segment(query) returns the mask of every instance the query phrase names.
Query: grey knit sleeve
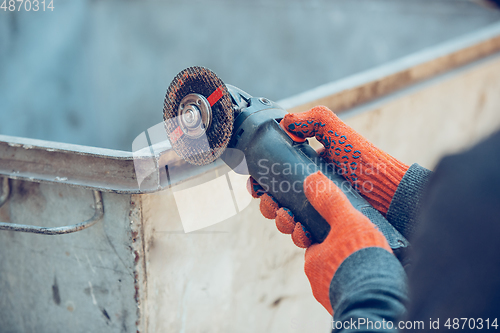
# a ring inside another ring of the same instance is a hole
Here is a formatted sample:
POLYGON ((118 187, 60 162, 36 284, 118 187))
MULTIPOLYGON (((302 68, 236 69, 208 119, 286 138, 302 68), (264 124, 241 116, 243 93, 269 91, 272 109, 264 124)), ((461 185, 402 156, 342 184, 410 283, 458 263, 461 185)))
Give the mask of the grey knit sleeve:
POLYGON ((332 325, 333 332, 393 332, 397 330, 398 320, 405 314, 405 306, 408 301, 407 281, 405 271, 395 256, 384 249, 375 247, 370 247, 355 252, 342 263, 335 274, 330 285, 330 299, 334 314, 332 325))
POLYGON ((424 168, 417 164, 413 164, 404 175, 395 193, 388 210, 386 217, 387 219, 405 238, 410 239, 416 227, 416 219, 424 194, 425 188, 432 174, 430 170, 424 168))

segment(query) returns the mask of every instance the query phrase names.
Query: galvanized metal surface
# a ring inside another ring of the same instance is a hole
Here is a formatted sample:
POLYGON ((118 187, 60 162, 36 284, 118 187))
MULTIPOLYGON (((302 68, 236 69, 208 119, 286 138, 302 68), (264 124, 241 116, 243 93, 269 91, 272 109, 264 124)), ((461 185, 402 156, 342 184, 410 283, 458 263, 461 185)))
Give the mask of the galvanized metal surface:
MULTIPOLYGON (((0 135, 0 175, 12 179, 20 179, 29 181, 66 184, 99 191, 119 193, 145 193, 158 191, 170 185, 167 183, 163 183, 158 179, 153 179, 148 187, 140 187, 137 181, 135 170, 133 153, 129 152, 45 141, 0 135)), ((215 166, 203 167, 195 167, 179 158, 166 141, 154 148, 154 155, 148 157, 148 161, 152 159, 156 164, 162 163, 178 169, 182 168, 185 172, 174 174, 170 184, 178 183, 197 174, 205 172, 215 166)))
MULTIPOLYGON (((144 296, 141 289, 143 253, 141 239, 135 229, 141 228, 141 219, 130 195, 103 193, 106 211, 101 223, 80 232, 54 237, 8 231, 0 231, 0 332, 129 332, 144 332, 138 312, 144 296)), ((68 219, 83 220, 94 212, 92 191, 63 184, 43 184, 27 181, 11 180, 12 192, 9 200, 0 209, 0 220, 15 223, 23 223, 27 221, 39 221, 41 226, 48 228, 66 223, 68 219)))

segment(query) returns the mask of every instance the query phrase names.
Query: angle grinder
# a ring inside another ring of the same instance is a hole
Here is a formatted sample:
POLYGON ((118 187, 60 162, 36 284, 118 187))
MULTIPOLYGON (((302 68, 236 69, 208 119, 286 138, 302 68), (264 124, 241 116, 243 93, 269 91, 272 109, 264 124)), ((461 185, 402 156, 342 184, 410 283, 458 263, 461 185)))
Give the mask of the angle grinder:
POLYGON ((236 172, 241 173, 236 167, 244 160, 249 174, 271 195, 276 199, 280 206, 289 208, 293 212, 295 219, 307 227, 311 234, 314 242, 322 243, 330 231, 330 226, 308 201, 304 193, 302 184, 308 175, 320 171, 330 179, 343 191, 354 207, 370 219, 385 236, 396 255, 400 258, 409 245, 408 241, 335 170, 335 166, 321 158, 305 139, 295 138, 280 126, 280 121, 288 112, 267 98, 254 97, 236 87, 225 84, 209 69, 202 67, 191 67, 182 71, 174 78, 167 91, 164 103, 164 123, 172 147, 181 158, 194 165, 205 165, 213 162, 220 158, 236 172))

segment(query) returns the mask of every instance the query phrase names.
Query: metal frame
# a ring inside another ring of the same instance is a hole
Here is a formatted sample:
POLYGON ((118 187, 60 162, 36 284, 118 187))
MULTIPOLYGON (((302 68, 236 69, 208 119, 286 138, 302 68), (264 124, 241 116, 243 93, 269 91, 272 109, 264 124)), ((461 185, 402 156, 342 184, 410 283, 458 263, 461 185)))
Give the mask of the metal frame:
POLYGON ((146 156, 158 164, 174 166, 183 170, 182 175, 177 174, 166 183, 157 182, 158 186, 146 189, 141 189, 138 184, 134 166, 134 155, 130 152, 84 146, 17 137, 0 135, 0 177, 5 176, 9 178, 44 183, 55 183, 66 184, 104 192, 135 194, 157 192, 173 184, 177 184, 197 175, 213 170, 219 164, 213 164, 201 167, 192 165, 180 159, 170 146, 161 143, 153 145, 154 156, 146 156))
MULTIPOLYGON (((325 105, 338 113, 403 89, 418 82, 425 81, 496 53, 500 52, 500 25, 498 23, 484 29, 377 68, 345 79, 321 86, 312 90, 278 102, 282 106, 290 112, 302 111, 316 105, 325 105)), ((0 135, 0 174, 9 178, 38 182, 62 183, 99 191, 131 194, 157 192, 169 186, 159 181, 157 188, 141 189, 137 182, 134 167, 134 158, 131 152, 106 149, 0 135)), ((210 165, 203 167, 195 167, 179 159, 171 148, 166 146, 155 150, 154 159, 165 165, 181 166, 183 170, 182 178, 170 179, 170 185, 182 182, 190 178, 215 169, 219 165, 210 165)))

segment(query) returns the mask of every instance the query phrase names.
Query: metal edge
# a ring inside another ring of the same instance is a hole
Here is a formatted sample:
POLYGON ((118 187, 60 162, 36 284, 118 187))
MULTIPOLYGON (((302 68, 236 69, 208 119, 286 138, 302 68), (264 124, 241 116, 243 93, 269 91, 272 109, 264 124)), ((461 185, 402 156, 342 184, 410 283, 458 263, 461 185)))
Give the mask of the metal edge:
POLYGON ((500 52, 499 52, 477 60, 473 62, 452 70, 419 82, 395 91, 388 94, 367 102, 353 107, 338 113, 339 119, 347 119, 354 116, 372 111, 385 105, 392 101, 417 92, 457 76, 457 75, 461 75, 479 67, 487 65, 493 62, 498 62, 500 58, 500 52))
POLYGON ((167 145, 160 143, 153 145, 154 154, 149 155, 142 152, 137 156, 130 152, 89 147, 53 142, 23 138, 0 136, 0 177, 43 183, 52 183, 65 184, 98 191, 129 194, 152 193, 180 184, 197 175, 204 174, 212 171, 221 166, 221 162, 201 167, 192 165, 184 161, 167 145), (134 157, 146 159, 147 163, 155 166, 162 165, 175 166, 178 170, 182 169, 182 175, 178 172, 170 179, 159 179, 155 176, 148 185, 138 184, 135 170, 134 157), (5 140, 13 138, 12 142, 5 140))
POLYGON ((88 146, 49 141, 36 139, 3 135, 0 134, 0 143, 4 142, 13 147, 21 147, 27 150, 32 149, 42 149, 48 151, 71 152, 69 153, 76 154, 109 157, 115 159, 122 159, 126 160, 133 157, 131 152, 88 146))
POLYGON ((465 65, 500 51, 500 23, 496 23, 480 30, 457 38, 388 63, 373 69, 336 81, 322 85, 278 102, 283 107, 292 113, 305 111, 317 105, 325 105, 333 111, 339 113, 423 81, 465 65))

